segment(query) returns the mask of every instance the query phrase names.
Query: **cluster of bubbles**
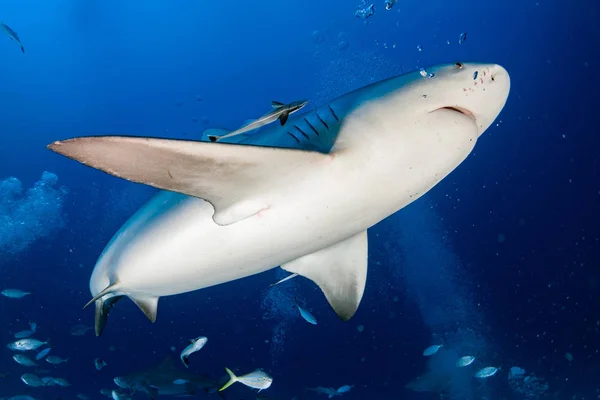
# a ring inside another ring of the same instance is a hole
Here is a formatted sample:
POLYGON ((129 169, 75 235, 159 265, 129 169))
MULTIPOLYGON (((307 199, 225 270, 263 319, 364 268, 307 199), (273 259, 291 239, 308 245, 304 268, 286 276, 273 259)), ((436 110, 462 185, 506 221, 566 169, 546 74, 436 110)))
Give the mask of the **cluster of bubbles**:
MULTIPOLYGON (((272 361, 272 365, 276 365, 279 358, 284 349, 285 338, 285 334, 290 323, 297 318, 297 312, 293 307, 295 303, 293 299, 296 288, 295 283, 291 281, 283 285, 277 285, 267 289, 262 301, 263 319, 276 321, 276 325, 273 327, 272 336, 270 340, 270 354, 272 361)), ((281 279, 288 275, 283 270, 279 269, 276 272, 275 282, 281 279)))
POLYGON ((56 231, 64 226, 64 221, 62 217, 62 209, 65 197, 68 193, 68 189, 64 186, 56 187, 58 178, 55 174, 45 171, 37 182, 31 188, 24 190, 21 181, 15 177, 10 177, 0 182, 0 254, 16 254, 21 252, 38 239, 50 236, 56 231))

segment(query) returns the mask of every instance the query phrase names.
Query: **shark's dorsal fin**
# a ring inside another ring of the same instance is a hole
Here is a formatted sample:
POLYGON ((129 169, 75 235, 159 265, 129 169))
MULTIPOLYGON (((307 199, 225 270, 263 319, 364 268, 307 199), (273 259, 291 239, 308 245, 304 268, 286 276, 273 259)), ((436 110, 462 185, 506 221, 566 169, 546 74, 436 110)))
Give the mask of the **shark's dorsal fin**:
POLYGON ((215 209, 213 220, 220 225, 228 225, 243 220, 268 209, 276 192, 293 183, 296 175, 306 173, 306 168, 317 168, 330 160, 331 156, 315 152, 269 147, 136 137, 106 137, 85 137, 56 142, 48 146, 51 150, 118 177, 159 188, 201 198, 211 203, 215 209))
POLYGON ((277 101, 272 101, 271 104, 274 109, 277 109, 282 107, 286 105, 285 104, 277 101))
POLYGON ((296 273, 310 279, 318 285, 325 295, 329 303, 340 318, 345 321, 349 320, 355 313, 361 301, 366 282, 368 254, 367 233, 363 231, 345 240, 326 248, 282 265, 281 268, 289 272, 296 273))

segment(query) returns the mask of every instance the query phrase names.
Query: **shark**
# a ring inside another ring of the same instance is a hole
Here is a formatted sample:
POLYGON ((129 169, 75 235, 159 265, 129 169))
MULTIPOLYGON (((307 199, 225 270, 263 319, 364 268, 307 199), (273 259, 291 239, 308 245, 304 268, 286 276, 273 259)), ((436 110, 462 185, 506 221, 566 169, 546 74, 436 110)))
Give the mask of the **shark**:
POLYGON ((15 31, 7 25, 4 23, 0 21, 0 30, 5 32, 10 38, 12 40, 13 40, 20 46, 22 53, 25 53, 24 47, 16 31, 15 31))
POLYGON ((131 299, 152 322, 156 321, 159 298, 197 290, 261 273, 277 267, 312 281, 319 287, 336 314, 346 322, 357 312, 365 289, 368 265, 368 229, 420 198, 458 167, 472 151, 479 138, 489 128, 505 106, 510 92, 510 78, 506 69, 496 64, 457 62, 430 67, 427 74, 415 71, 386 79, 352 91, 308 112, 292 116, 285 126, 267 126, 260 134, 214 143, 207 140, 182 140, 127 136, 87 136, 53 142, 47 147, 57 153, 117 177, 163 189, 133 215, 115 234, 100 255, 91 274, 89 285, 92 298, 87 305, 95 304, 95 333, 100 337, 112 305, 125 296, 131 299))
POLYGON ((161 363, 142 370, 114 378, 114 383, 122 389, 128 390, 133 393, 138 392, 146 393, 151 398, 155 398, 160 395, 185 396, 192 396, 198 393, 199 390, 209 393, 216 393, 219 387, 218 382, 211 379, 205 376, 201 376, 176 368, 173 359, 172 355, 167 355, 161 363))
POLYGON ((221 129, 210 129, 204 132, 208 139, 213 142, 218 141, 235 136, 240 135, 246 132, 257 129, 261 127, 269 124, 279 119, 281 126, 284 126, 288 119, 289 115, 303 108, 308 102, 308 100, 304 100, 300 101, 295 101, 291 103, 285 104, 276 101, 272 101, 272 106, 273 110, 254 121, 248 121, 240 128, 232 132, 221 129))

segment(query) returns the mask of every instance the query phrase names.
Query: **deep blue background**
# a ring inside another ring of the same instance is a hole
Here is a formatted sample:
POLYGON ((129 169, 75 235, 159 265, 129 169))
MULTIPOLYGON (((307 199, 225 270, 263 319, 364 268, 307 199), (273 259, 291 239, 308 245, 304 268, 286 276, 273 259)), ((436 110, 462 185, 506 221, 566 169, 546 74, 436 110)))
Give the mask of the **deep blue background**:
MULTIPOLYGON (((93 325, 93 311, 79 308, 89 300, 88 279, 96 259, 114 232, 155 190, 121 181, 51 153, 44 147, 54 140, 89 134, 124 134, 195 139, 207 127, 235 128, 246 119, 262 114, 271 100, 290 101, 306 97, 318 104, 358 85, 429 64, 471 60, 500 63, 511 73, 512 91, 499 123, 484 134, 470 158, 427 196, 439 216, 445 239, 460 260, 497 352, 493 361, 506 367, 518 364, 550 381, 550 394, 563 398, 596 396, 600 356, 599 247, 600 175, 598 157, 599 98, 598 7, 594 1, 510 1, 485 3, 472 1, 401 1, 389 12, 380 1, 367 24, 353 16, 358 0, 232 2, 180 1, 21 1, 0 3, 0 19, 18 32, 25 46, 25 55, 6 36, 0 36, 0 180, 15 175, 29 188, 45 169, 54 172, 69 191, 63 209, 66 227, 30 246, 26 252, 0 257, 0 286, 25 288, 34 294, 19 301, 0 297, 0 343, 6 343, 32 319, 39 323, 39 339, 51 338, 54 354, 71 357, 69 363, 51 374, 69 379, 74 387, 27 389, 17 378, 24 371, 10 359, 11 351, 0 345, 0 371, 12 374, 0 383, 0 397, 26 392, 40 398, 69 397, 82 392, 98 399, 100 387, 113 387, 112 377, 158 361, 174 346, 179 350, 191 336, 207 335, 210 344, 191 360, 194 370, 221 377, 224 365, 241 372, 263 366, 276 378, 267 395, 271 398, 305 398, 304 386, 357 385, 345 398, 366 399, 415 396, 402 387, 425 369, 421 350, 430 344, 430 333, 400 282, 391 282, 390 267, 372 267, 390 262, 394 239, 387 234, 394 217, 372 229, 370 275, 362 306, 350 323, 342 323, 333 315, 319 291, 309 282, 298 280, 296 290, 320 319, 316 328, 295 317, 286 327, 284 349, 274 357, 269 348, 275 319, 263 319, 262 298, 276 275, 272 272, 212 288, 161 300, 157 324, 151 325, 132 303, 124 300, 113 310, 104 336, 71 337, 69 329, 79 323, 93 325), (95 375, 92 358, 103 357, 110 366, 95 375), (350 47, 338 51, 340 31, 350 47), (468 32, 467 42, 457 45, 459 33, 468 32), (567 351, 575 357, 571 364, 564 358, 567 351)), ((248 389, 235 385, 229 398, 252 398, 248 389)))

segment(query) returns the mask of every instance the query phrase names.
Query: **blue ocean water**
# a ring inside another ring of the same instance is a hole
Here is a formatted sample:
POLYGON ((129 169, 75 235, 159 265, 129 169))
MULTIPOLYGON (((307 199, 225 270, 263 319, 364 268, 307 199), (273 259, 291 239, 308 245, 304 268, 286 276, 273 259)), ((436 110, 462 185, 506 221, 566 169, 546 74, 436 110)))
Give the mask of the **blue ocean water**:
MULTIPOLYGON (((317 399, 326 397, 305 388, 354 385, 344 399, 523 398, 590 399, 600 396, 597 378, 600 355, 599 251, 598 79, 599 6, 594 2, 520 1, 493 2, 398 1, 389 11, 377 0, 374 14, 364 21, 354 15, 361 0, 228 2, 189 1, 25 1, 0 3, 0 20, 18 32, 26 53, 5 35, 0 36, 0 111, 0 288, 18 288, 32 293, 20 300, 0 296, 0 343, 8 343, 33 320, 39 325, 34 337, 51 342, 52 354, 70 359, 59 367, 40 362, 47 375, 68 379, 71 387, 27 387, 19 377, 34 370, 14 363, 10 349, 0 345, 0 397, 28 394, 38 399, 71 398, 79 394, 101 400, 101 388, 116 389, 113 378, 157 364, 169 353, 176 358, 191 337, 208 336, 208 345, 190 358, 190 370, 224 380, 224 366, 241 373, 261 367, 274 376, 273 386, 260 394, 270 399, 317 399), (278 270, 186 294, 161 299, 157 322, 152 325, 130 300, 123 300, 114 307, 102 337, 71 335, 75 325, 94 326, 93 310, 80 310, 90 298, 88 282, 95 261, 114 233, 157 190, 121 180, 83 166, 45 149, 54 140, 93 134, 120 134, 196 140, 209 127, 234 128, 259 115, 272 100, 289 101, 307 98, 313 107, 365 84, 430 65, 460 61, 501 63, 511 74, 511 95, 497 122, 485 133, 468 159, 426 196, 369 230, 369 280, 360 308, 350 322, 340 322, 315 284, 300 277, 270 289, 269 285, 286 275, 278 270), (502 367, 496 376, 481 381, 454 366, 457 357, 474 354, 482 364, 502 367), (318 326, 307 324, 293 307, 295 297, 318 318, 318 326), (507 380, 512 366, 526 369, 531 385, 507 380), (434 357, 421 356, 426 346, 445 343, 434 357), (108 367, 96 372, 93 359, 104 358, 108 367), (457 43, 462 32, 468 33, 465 43, 457 43)), ((257 392, 238 384, 222 393, 225 399, 255 399, 257 392)), ((217 394, 197 393, 196 397, 218 398, 217 394)))

